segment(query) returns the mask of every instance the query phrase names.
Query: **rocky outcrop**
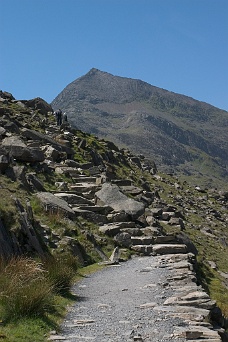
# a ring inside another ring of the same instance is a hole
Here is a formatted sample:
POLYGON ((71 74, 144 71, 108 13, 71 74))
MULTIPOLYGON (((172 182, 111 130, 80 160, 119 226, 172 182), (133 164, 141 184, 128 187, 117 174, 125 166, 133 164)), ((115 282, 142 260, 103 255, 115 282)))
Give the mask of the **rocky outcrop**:
POLYGON ((49 104, 41 98, 38 97, 30 100, 22 100, 20 101, 28 107, 32 108, 34 110, 38 110, 41 114, 46 115, 47 115, 48 112, 53 112, 53 110, 50 104, 49 104))
POLYGON ((49 253, 47 247, 44 243, 41 242, 39 234, 37 231, 37 224, 34 220, 32 211, 29 203, 27 203, 27 207, 25 209, 19 200, 15 198, 15 204, 17 208, 19 216, 19 224, 16 230, 9 230, 4 223, 0 219, 0 257, 6 259, 6 260, 13 256, 17 256, 25 254, 36 254, 42 257, 44 255, 49 253))

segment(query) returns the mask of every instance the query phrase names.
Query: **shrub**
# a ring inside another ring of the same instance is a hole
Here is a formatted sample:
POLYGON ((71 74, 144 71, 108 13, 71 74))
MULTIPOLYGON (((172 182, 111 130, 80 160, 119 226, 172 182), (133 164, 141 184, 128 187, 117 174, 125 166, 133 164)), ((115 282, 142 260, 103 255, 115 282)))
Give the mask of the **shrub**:
POLYGON ((0 302, 2 309, 4 318, 6 319, 24 316, 35 316, 44 314, 49 309, 53 306, 53 298, 51 282, 47 279, 45 271, 39 263, 29 258, 20 257, 16 258, 13 258, 5 264, 2 260, 0 266, 0 302))

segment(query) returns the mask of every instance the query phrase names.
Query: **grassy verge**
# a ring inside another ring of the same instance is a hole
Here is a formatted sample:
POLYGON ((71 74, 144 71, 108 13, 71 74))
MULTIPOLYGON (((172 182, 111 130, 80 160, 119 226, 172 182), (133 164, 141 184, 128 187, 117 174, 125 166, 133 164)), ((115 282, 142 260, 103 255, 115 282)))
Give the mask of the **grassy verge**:
POLYGON ((76 270, 75 260, 64 259, 48 260, 46 264, 35 262, 34 260, 23 258, 25 259, 13 259, 6 264, 1 263, 0 287, 0 338, 7 342, 33 342, 46 341, 49 335, 50 331, 54 330, 58 331, 58 327, 66 312, 66 308, 71 305, 77 300, 77 296, 70 293, 70 285, 88 275, 102 268, 103 267, 96 264, 76 270), (51 264, 53 269, 50 273, 51 264))

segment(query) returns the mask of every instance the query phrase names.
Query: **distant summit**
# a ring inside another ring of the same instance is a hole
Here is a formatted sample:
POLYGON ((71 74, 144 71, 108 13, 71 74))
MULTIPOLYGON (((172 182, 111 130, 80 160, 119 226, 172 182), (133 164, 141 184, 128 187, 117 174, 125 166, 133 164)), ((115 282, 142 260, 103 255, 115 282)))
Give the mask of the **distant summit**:
POLYGON ((224 111, 204 102, 198 101, 190 97, 165 90, 149 84, 141 80, 115 76, 109 73, 92 68, 89 72, 72 82, 53 100, 52 105, 54 109, 59 107, 66 111, 71 124, 84 131, 112 141, 120 147, 128 148, 134 152, 155 160, 158 167, 161 170, 193 177, 195 182, 203 182, 207 184, 216 184, 227 179, 228 148, 227 133, 228 112, 224 111))

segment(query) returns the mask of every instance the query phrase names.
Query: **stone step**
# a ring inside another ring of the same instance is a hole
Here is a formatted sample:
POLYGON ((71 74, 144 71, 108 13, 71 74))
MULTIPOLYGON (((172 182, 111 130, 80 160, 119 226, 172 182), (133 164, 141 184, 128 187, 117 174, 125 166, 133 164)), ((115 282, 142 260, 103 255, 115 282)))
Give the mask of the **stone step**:
POLYGON ((93 202, 90 203, 94 203, 94 191, 81 192, 79 192, 72 190, 60 190, 60 188, 57 192, 56 190, 50 191, 52 194, 56 194, 62 192, 67 193, 65 194, 80 196, 93 202))
POLYGON ((73 205, 90 205, 90 206, 94 205, 93 201, 87 199, 82 196, 77 195, 72 193, 66 192, 58 192, 54 193, 54 195, 59 198, 66 201, 68 204, 73 205))
POLYGON ((135 245, 131 246, 131 249, 135 251, 136 252, 141 253, 145 255, 150 255, 153 251, 153 245, 135 245))
POLYGON ((186 306, 183 306, 176 305, 172 306, 158 306, 153 309, 155 311, 161 311, 165 312, 168 315, 174 317, 182 317, 182 319, 189 320, 189 321, 196 320, 199 322, 208 321, 210 318, 210 310, 205 309, 186 306))
POLYGON ((75 183, 96 183, 99 178, 91 176, 79 175, 75 175, 77 176, 73 176, 72 178, 75 183))
POLYGON ((134 245, 139 245, 164 244, 172 244, 176 242, 175 237, 173 236, 158 236, 154 237, 154 236, 145 235, 143 236, 137 236, 139 237, 132 236, 131 238, 133 246, 134 245))
POLYGON ((70 185, 69 184, 69 189, 73 191, 78 193, 82 193, 90 191, 90 192, 92 191, 94 193, 100 190, 101 189, 101 185, 97 185, 94 183, 80 183, 82 184, 70 185))
POLYGON ((174 335, 178 337, 183 337, 187 339, 188 340, 194 340, 198 341, 200 340, 205 342, 206 341, 221 341, 221 339, 217 331, 214 330, 204 326, 200 326, 196 325, 198 326, 177 327, 176 328, 174 332, 174 335))
POLYGON ((112 208, 111 208, 108 206, 89 205, 78 205, 74 207, 71 209, 76 210, 85 210, 93 212, 101 213, 105 215, 107 215, 111 210, 112 212, 112 208))
POLYGON ((77 208, 73 208, 73 212, 74 212, 76 217, 82 217, 87 220, 90 221, 91 221, 99 225, 107 224, 108 222, 106 215, 102 215, 101 213, 95 212, 89 210, 85 210, 77 208))
POLYGON ((152 226, 154 227, 150 226, 148 226, 144 228, 141 228, 141 231, 143 235, 150 236, 160 236, 162 235, 162 231, 161 227, 157 226, 156 227, 152 226))
POLYGON ((154 237, 154 243, 157 244, 165 244, 163 243, 167 244, 166 243, 176 242, 176 240, 175 236, 171 235, 167 235, 165 236, 158 236, 154 237))
POLYGON ((153 237, 147 236, 141 236, 135 237, 137 236, 132 236, 131 239, 132 245, 151 245, 153 242, 153 237))
POLYGON ((157 254, 186 254, 187 252, 187 248, 185 244, 157 244, 153 245, 153 252, 157 254))
POLYGON ((55 168, 55 172, 59 174, 62 174, 67 175, 72 177, 75 176, 80 175, 80 170, 77 169, 77 168, 66 166, 68 165, 57 165, 55 168))
POLYGON ((120 232, 121 231, 127 228, 128 229, 134 229, 135 227, 135 222, 131 221, 129 222, 119 222, 109 223, 99 227, 99 230, 100 232, 110 236, 114 236, 120 232))

